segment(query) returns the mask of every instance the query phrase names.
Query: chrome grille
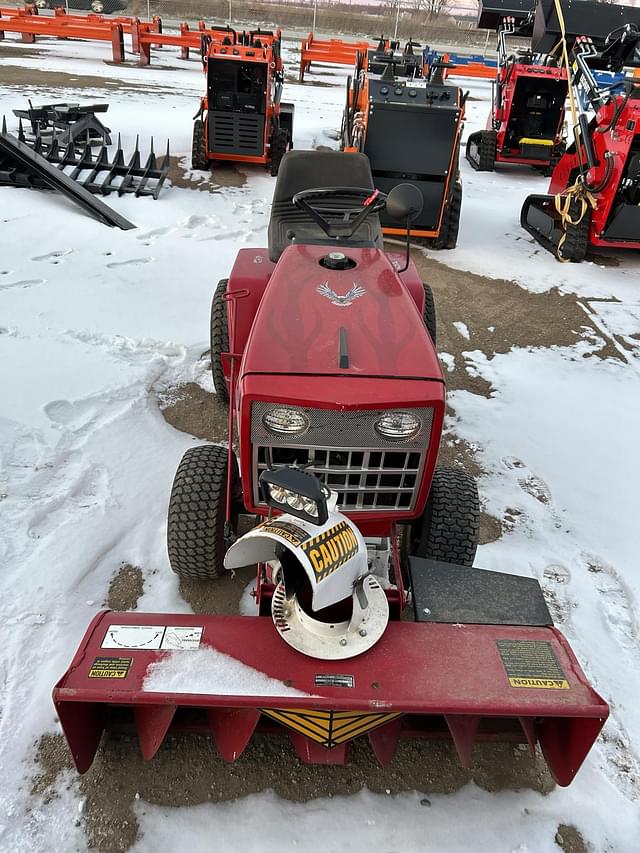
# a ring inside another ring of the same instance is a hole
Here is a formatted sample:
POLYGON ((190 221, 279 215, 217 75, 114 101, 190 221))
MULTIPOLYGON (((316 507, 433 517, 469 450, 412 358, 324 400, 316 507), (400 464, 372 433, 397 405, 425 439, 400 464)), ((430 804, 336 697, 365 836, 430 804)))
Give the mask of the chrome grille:
POLYGON ((429 444, 433 412, 431 408, 407 409, 421 418, 423 426, 418 436, 408 442, 392 442, 378 435, 372 426, 385 410, 348 411, 303 409, 312 426, 300 437, 270 435, 262 423, 262 415, 276 403, 253 403, 252 422, 253 469, 254 474, 253 491, 256 505, 264 505, 259 498, 258 477, 263 470, 288 465, 296 465, 317 476, 333 491, 338 493, 338 507, 348 512, 395 511, 411 511, 414 507, 429 444))

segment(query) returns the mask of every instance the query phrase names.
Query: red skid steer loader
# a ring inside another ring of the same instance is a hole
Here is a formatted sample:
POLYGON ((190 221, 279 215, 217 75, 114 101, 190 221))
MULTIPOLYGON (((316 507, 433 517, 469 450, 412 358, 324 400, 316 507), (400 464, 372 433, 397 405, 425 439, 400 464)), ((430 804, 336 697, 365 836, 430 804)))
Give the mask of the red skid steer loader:
POLYGON ((472 568, 478 542, 479 506, 475 482, 459 469, 436 466, 445 408, 445 384, 435 348, 436 324, 432 296, 409 256, 384 254, 378 213, 383 209, 408 229, 423 203, 418 188, 402 183, 386 196, 376 189, 365 155, 296 151, 284 156, 276 186, 267 248, 240 250, 228 280, 221 281, 213 297, 211 354, 216 390, 229 399, 229 436, 238 431, 239 458, 230 445, 191 447, 182 458, 173 485, 168 514, 168 549, 171 566, 180 577, 212 583, 228 569, 257 564, 257 613, 254 617, 102 612, 94 618, 69 668, 53 690, 55 707, 79 772, 89 769, 104 732, 128 722, 136 728, 144 758, 152 758, 170 729, 209 731, 223 759, 237 760, 256 731, 287 735, 303 763, 344 764, 353 739, 365 736, 381 764, 390 763, 402 738, 450 738, 467 767, 476 741, 502 739, 540 746, 556 782, 569 785, 608 716, 608 707, 588 683, 566 640, 554 626, 536 580, 472 568), (247 534, 238 536, 239 514, 259 519, 247 534), (400 620, 410 604, 414 619, 400 620))
POLYGON ((470 134, 467 141, 466 158, 476 171, 493 171, 496 164, 514 164, 529 165, 548 175, 564 150, 564 137, 565 102, 567 95, 567 74, 556 56, 523 50, 512 52, 506 38, 516 35, 530 37, 533 29, 533 13, 535 6, 533 0, 487 0, 480 4, 479 27, 498 28, 498 72, 492 90, 492 106, 485 130, 470 134))

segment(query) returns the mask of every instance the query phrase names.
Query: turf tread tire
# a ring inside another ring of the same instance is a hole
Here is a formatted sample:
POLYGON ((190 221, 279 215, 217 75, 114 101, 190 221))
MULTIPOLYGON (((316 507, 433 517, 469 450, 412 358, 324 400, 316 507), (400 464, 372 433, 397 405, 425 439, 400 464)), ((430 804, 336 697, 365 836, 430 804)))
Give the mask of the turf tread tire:
POLYGON ((209 162, 206 156, 206 150, 205 129, 204 122, 199 119, 194 120, 192 148, 192 169, 206 171, 209 169, 209 162))
POLYGON ((225 404, 229 403, 229 394, 224 374, 221 357, 222 353, 229 351, 229 334, 227 316, 227 309, 225 297, 228 283, 228 279, 221 279, 218 284, 212 299, 210 322, 210 347, 211 369, 214 387, 219 400, 225 404))
POLYGON ((425 511, 417 526, 412 550, 415 556, 472 567, 479 540, 479 529, 480 511, 477 487, 474 479, 459 468, 439 467, 435 470, 425 511))
POLYGON ((223 561, 227 548, 224 536, 226 509, 227 463, 227 448, 215 445, 203 445, 187 449, 178 467, 172 487, 168 513, 167 546, 171 568, 182 579, 212 580, 222 576, 225 571, 223 561))
POLYGON ((423 282, 424 298, 423 319, 435 347, 436 344, 437 328, 437 320, 435 304, 432 288, 427 283, 423 282))

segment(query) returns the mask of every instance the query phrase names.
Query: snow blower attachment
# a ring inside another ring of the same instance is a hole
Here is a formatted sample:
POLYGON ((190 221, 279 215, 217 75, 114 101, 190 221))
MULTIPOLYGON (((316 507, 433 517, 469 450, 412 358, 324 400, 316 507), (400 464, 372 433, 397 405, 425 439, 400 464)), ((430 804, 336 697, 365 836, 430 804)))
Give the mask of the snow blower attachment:
MULTIPOLYGON (((394 68, 397 63, 389 60, 381 76, 366 71, 367 57, 361 54, 347 85, 347 99, 342 122, 342 149, 347 152, 363 152, 368 156, 376 188, 385 193, 400 183, 409 182, 418 188, 423 198, 422 212, 411 224, 411 237, 424 239, 432 248, 441 249, 455 248, 457 240, 462 199, 462 186, 459 170, 459 152, 464 113, 464 97, 460 88, 420 78, 395 75, 394 68)), ((383 210, 380 217, 384 234, 398 236, 407 233, 383 210)))
POLYGON ((213 582, 230 568, 257 563, 255 616, 212 616, 101 612, 94 618, 68 670, 53 690, 54 703, 79 772, 89 769, 104 731, 135 727, 145 759, 153 756, 170 730, 210 732, 223 759, 237 760, 255 732, 287 735, 302 762, 344 765, 353 739, 365 736, 381 765, 390 762, 403 738, 448 738, 467 767, 475 744, 489 738, 539 745, 558 784, 569 785, 609 714, 606 704, 589 685, 566 641, 554 627, 536 580, 472 568, 478 542, 479 506, 475 481, 459 469, 436 466, 445 406, 444 379, 435 348, 435 316, 430 288, 421 281, 412 260, 382 252, 379 213, 383 207, 405 224, 416 213, 415 187, 393 189, 387 198, 375 188, 367 158, 359 153, 293 151, 283 158, 274 196, 268 248, 240 250, 229 278, 215 290, 212 308, 212 368, 217 392, 229 400, 229 434, 238 433, 239 459, 231 446, 206 445, 188 449, 178 467, 170 497, 167 538, 171 567, 181 578, 213 582), (263 520, 241 537, 238 531, 239 514, 263 520), (411 600, 416 621, 400 619, 411 600))
POLYGON ((276 33, 259 29, 240 33, 228 27, 219 29, 219 35, 202 37, 202 58, 206 80, 206 91, 194 120, 192 156, 193 169, 208 170, 215 161, 228 161, 261 164, 269 168, 272 175, 276 175, 283 155, 292 145, 294 104, 281 103, 284 74, 281 53, 281 37, 279 29, 276 33))
POLYGON ((564 150, 563 130, 567 92, 567 74, 555 55, 535 54, 528 50, 520 50, 512 54, 508 48, 507 37, 514 35, 532 37, 534 1, 530 0, 514 10, 514 0, 490 0, 481 3, 478 26, 482 28, 491 28, 497 25, 498 39, 498 68, 492 91, 492 106, 485 130, 470 134, 467 141, 466 158, 474 169, 480 171, 493 171, 496 163, 525 164, 549 173, 564 150))
POLYGON ((620 71, 626 66, 640 67, 640 10, 629 7, 614 7, 588 2, 566 6, 564 21, 559 21, 555 4, 544 1, 537 6, 533 40, 544 46, 559 35, 566 48, 565 63, 569 68, 572 109, 573 141, 555 167, 551 178, 548 195, 531 195, 525 200, 521 214, 521 224, 543 247, 552 252, 562 261, 582 261, 590 247, 640 248, 640 84, 634 77, 625 81, 621 90, 606 88, 597 81, 594 70, 620 71), (619 19, 624 8, 624 23, 611 32, 605 29, 619 19), (595 115, 591 119, 580 101, 587 104, 595 115))

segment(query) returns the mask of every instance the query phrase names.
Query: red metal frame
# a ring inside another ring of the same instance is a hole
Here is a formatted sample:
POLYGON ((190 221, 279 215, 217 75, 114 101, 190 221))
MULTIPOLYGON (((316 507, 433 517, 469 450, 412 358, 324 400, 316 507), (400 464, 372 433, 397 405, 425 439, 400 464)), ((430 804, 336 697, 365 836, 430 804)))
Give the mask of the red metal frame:
POLYGON ((516 148, 507 149, 506 140, 509 123, 512 117, 512 112, 517 83, 524 78, 545 79, 567 82, 566 69, 557 67, 526 64, 511 61, 499 68, 496 83, 502 90, 502 104, 499 108, 495 102, 495 87, 492 109, 487 121, 486 130, 496 130, 496 155, 495 162, 526 165, 542 168, 549 166, 557 157, 563 143, 562 136, 565 114, 563 108, 560 112, 558 122, 555 132, 550 155, 547 159, 532 159, 521 156, 516 148))

